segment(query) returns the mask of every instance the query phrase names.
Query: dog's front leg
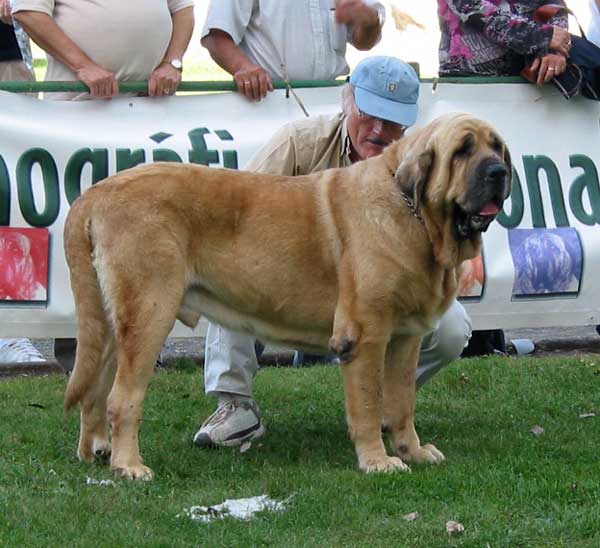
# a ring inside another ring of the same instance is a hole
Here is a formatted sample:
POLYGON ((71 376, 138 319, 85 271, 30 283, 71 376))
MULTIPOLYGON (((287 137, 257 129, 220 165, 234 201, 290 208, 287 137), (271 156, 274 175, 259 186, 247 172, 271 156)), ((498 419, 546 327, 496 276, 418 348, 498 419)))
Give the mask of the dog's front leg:
POLYGON ((381 427, 383 414, 382 389, 382 381, 387 340, 375 339, 370 340, 364 333, 356 347, 354 358, 350 361, 343 364, 344 383, 346 408, 350 437, 354 441, 358 459, 359 468, 367 473, 372 472, 399 470, 409 469, 400 458, 388 456, 381 435, 381 427))
POLYGON ((408 462, 418 462, 439 463, 445 460, 444 455, 432 444, 421 446, 419 437, 416 432, 414 424, 416 392, 416 371, 421 341, 421 336, 411 337, 403 336, 392 339, 389 345, 385 361, 384 382, 384 430, 389 431, 394 450, 399 457, 408 462))
POLYGON ((356 292, 352 275, 352 267, 341 269, 338 282, 339 284, 338 301, 336 307, 334 318, 333 332, 329 342, 329 349, 339 357, 342 363, 350 362, 356 354, 357 345, 361 335, 361 327, 353 318, 356 314, 355 308, 356 304, 356 292))

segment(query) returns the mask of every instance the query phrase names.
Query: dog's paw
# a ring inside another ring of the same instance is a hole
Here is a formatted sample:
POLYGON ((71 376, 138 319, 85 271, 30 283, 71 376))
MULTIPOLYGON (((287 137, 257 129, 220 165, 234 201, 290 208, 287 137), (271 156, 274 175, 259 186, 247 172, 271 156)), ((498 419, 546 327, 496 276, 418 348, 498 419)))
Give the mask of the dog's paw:
POLYGON ((94 458, 95 462, 101 464, 107 464, 110 462, 111 454, 111 443, 107 440, 95 440, 93 444, 93 448, 94 458))
POLYGON ((355 343, 354 341, 346 337, 339 340, 335 337, 331 337, 329 343, 329 347, 332 352, 338 356, 341 362, 346 363, 352 360, 353 355, 352 350, 354 349, 355 343))
POLYGON ((410 472, 410 467, 403 462, 400 458, 396 457, 385 456, 383 457, 372 458, 374 457, 364 459, 359 462, 359 467, 363 472, 368 473, 391 472, 397 471, 410 472))
POLYGON ((405 460, 410 462, 419 463, 439 464, 445 461, 445 455, 432 444, 427 444, 423 446, 420 446, 415 449, 410 450, 407 446, 400 445, 398 448, 398 454, 405 460))
POLYGON ((149 481, 153 479, 154 475, 152 470, 148 467, 142 464, 134 466, 112 466, 112 471, 116 474, 126 479, 132 480, 145 481, 149 481))
POLYGON ((79 445, 77 455, 80 461, 84 462, 106 464, 110 461, 111 453, 111 443, 106 439, 95 438, 93 439, 88 438, 82 441, 79 445))
POLYGON ((329 349, 338 356, 341 362, 346 363, 351 361, 355 356, 355 351, 359 338, 359 328, 355 325, 352 324, 345 329, 336 329, 329 341, 329 349))

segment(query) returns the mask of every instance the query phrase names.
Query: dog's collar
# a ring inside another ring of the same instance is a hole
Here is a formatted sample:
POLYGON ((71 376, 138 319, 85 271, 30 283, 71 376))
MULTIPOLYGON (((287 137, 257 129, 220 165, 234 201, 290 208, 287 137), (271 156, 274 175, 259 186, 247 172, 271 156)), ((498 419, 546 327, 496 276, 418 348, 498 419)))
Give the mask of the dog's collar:
POLYGON ((416 207, 413 199, 407 195, 404 191, 401 191, 401 195, 406 204, 415 218, 425 227, 425 223, 420 213, 416 207))

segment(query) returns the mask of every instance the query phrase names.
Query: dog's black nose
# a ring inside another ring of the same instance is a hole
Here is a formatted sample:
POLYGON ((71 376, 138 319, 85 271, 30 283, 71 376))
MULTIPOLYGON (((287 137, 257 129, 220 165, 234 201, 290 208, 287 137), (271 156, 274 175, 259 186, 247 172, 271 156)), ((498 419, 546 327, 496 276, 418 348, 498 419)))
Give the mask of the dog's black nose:
POLYGON ((485 170, 485 179, 495 182, 504 182, 508 174, 508 171, 506 167, 503 163, 494 163, 487 166, 485 170))

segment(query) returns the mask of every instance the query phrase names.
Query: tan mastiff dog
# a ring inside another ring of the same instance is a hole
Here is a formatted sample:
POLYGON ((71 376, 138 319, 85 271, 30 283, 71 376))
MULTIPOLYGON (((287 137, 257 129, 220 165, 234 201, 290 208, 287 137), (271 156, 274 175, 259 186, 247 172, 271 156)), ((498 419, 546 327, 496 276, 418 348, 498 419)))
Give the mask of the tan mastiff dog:
POLYGON ((347 167, 294 178, 171 163, 153 164, 123 171, 92 187, 74 202, 67 219, 64 237, 78 324, 77 360, 66 391, 66 410, 79 403, 81 415, 78 455, 81 460, 107 459, 110 454, 111 469, 127 478, 150 479, 153 471, 143 464, 138 441, 143 401, 158 353, 177 318, 193 327, 202 315, 229 328, 247 331, 263 340, 311 350, 330 348, 342 357, 347 418, 361 471, 407 470, 406 462, 441 462, 445 456, 432 445, 422 445, 414 428, 416 366, 421 336, 432 328, 456 296, 458 265, 480 253, 481 234, 495 218, 510 190, 511 164, 505 143, 489 125, 469 115, 460 114, 443 117, 385 149, 382 155, 347 167), (382 440, 382 424, 389 433, 396 456, 388 456, 382 440))

